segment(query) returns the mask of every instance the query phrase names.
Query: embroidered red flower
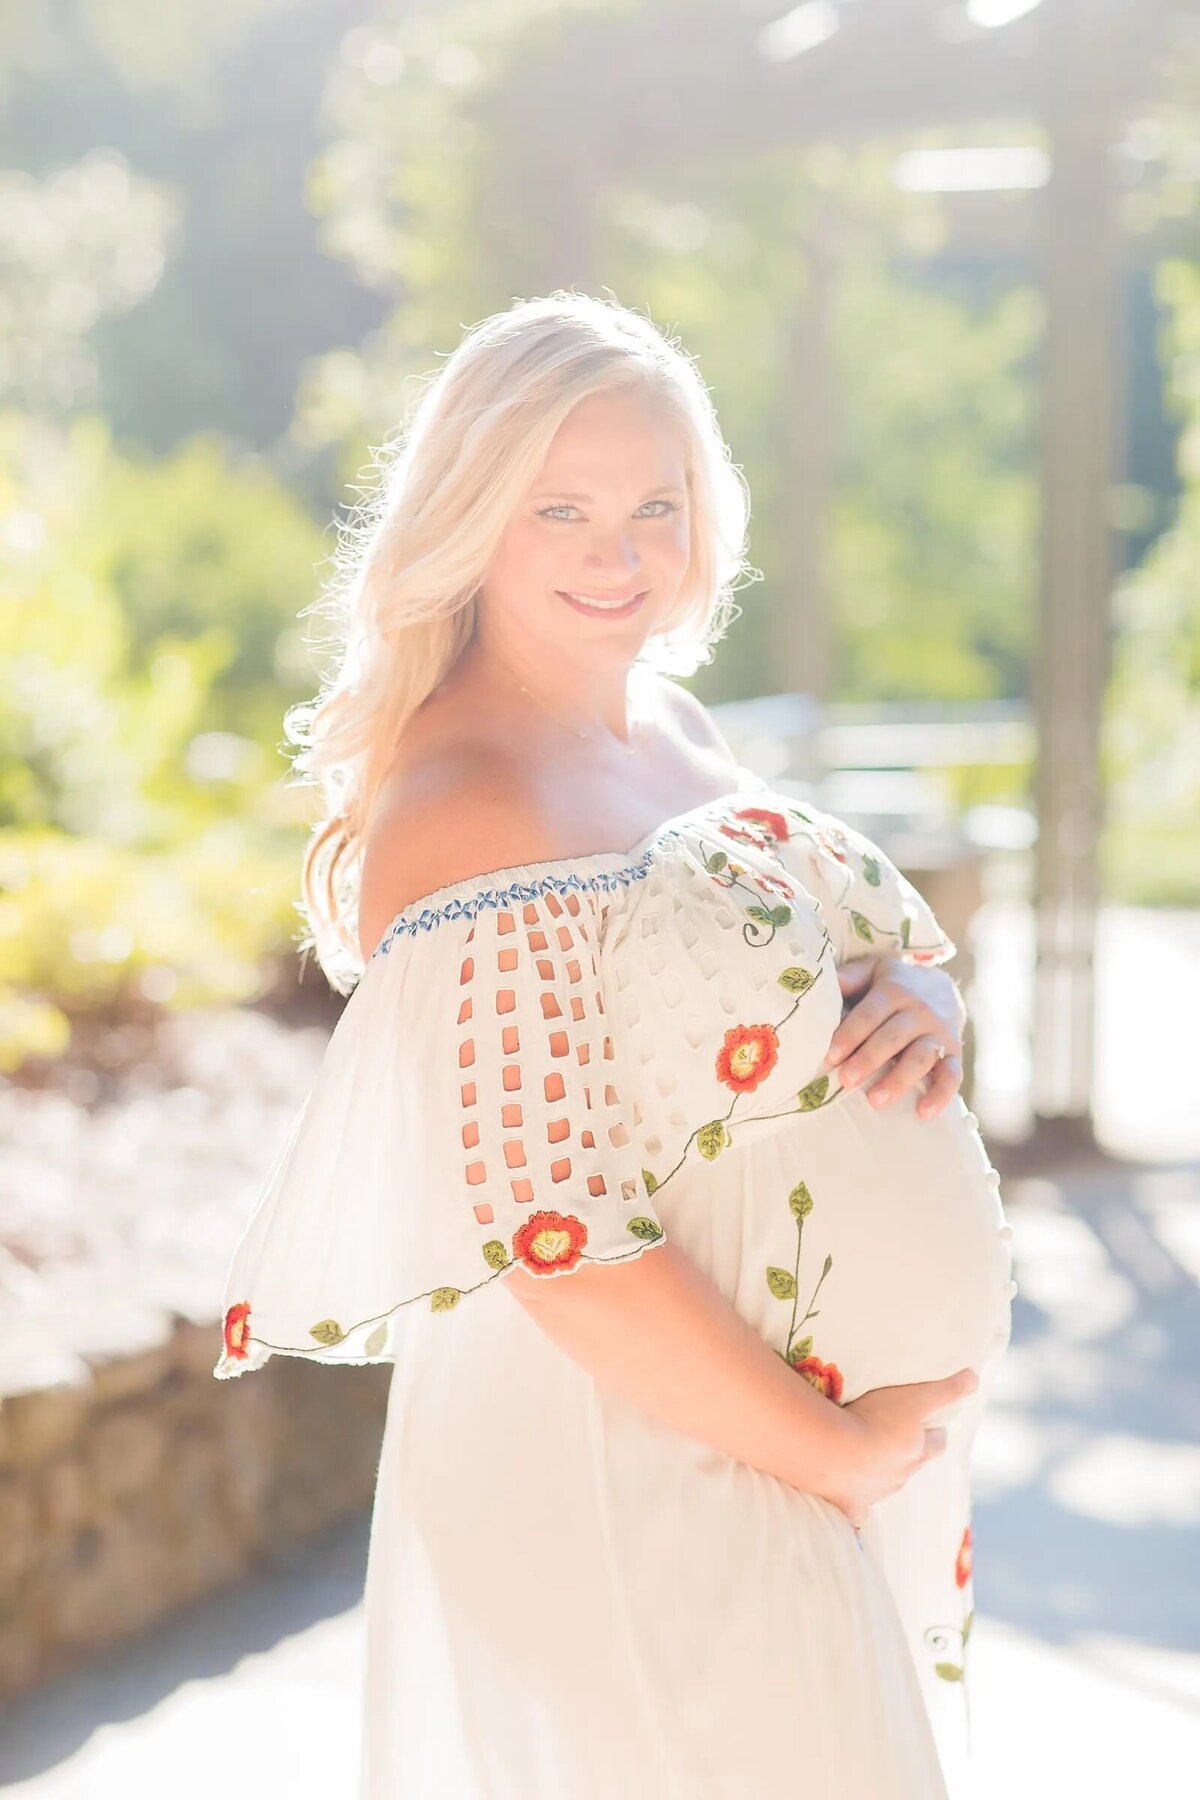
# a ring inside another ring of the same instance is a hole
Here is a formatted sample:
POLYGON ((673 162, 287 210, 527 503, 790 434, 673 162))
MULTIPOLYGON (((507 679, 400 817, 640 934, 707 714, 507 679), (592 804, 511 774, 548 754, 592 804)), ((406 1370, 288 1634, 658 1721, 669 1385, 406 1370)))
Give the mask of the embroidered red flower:
POLYGON ((848 863, 848 856, 846 850, 847 840, 840 832, 824 830, 819 830, 814 833, 818 845, 830 855, 844 864, 848 863))
POLYGON ((720 823, 717 828, 721 833, 737 842, 751 845, 761 851, 767 852, 773 849, 773 842, 767 835, 755 830, 741 829, 726 823, 720 823))
POLYGON ((236 1359, 245 1359, 249 1354, 247 1344, 249 1333, 248 1327, 251 1308, 247 1301, 231 1306, 226 1313, 224 1323, 224 1343, 226 1355, 236 1359))
POLYGON ((830 1400, 839 1403, 843 1390, 843 1377, 836 1364, 827 1364, 810 1354, 792 1362, 793 1369, 830 1400))
POLYGON ((779 1040, 774 1028, 767 1024, 734 1026, 725 1033, 723 1046, 716 1057, 716 1073, 719 1080, 737 1092, 753 1091, 774 1067, 778 1059, 779 1040))
POLYGON ((791 899, 795 897, 793 886, 785 878, 766 873, 752 875, 751 879, 763 892, 776 892, 784 894, 787 898, 791 899))
POLYGON ((735 809, 734 817, 757 823, 778 842, 788 842, 791 834, 783 813, 766 808, 751 807, 735 809))
POLYGON ((538 1211, 530 1216, 515 1233, 513 1239, 514 1254, 535 1274, 547 1273, 557 1269, 571 1269, 579 1262, 588 1235, 586 1225, 577 1217, 552 1211, 538 1211))
POLYGON ((956 1562, 955 1577, 957 1586, 963 1589, 971 1578, 973 1565, 972 1536, 971 1525, 965 1528, 956 1562))

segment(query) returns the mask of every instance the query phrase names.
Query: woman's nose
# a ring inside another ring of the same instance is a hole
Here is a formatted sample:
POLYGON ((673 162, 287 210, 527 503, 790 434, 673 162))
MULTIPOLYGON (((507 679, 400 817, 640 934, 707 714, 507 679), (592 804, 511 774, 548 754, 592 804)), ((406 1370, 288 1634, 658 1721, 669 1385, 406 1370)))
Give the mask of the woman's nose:
POLYGON ((600 568, 613 567, 628 571, 635 570, 640 567, 640 559, 635 545, 627 536, 612 540, 601 540, 593 543, 584 560, 590 568, 600 568))

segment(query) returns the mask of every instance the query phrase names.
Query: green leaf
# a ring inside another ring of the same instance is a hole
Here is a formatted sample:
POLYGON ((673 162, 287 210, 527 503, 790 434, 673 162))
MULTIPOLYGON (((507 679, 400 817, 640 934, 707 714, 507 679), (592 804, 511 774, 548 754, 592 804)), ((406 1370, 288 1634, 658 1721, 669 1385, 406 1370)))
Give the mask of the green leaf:
POLYGON ((900 941, 902 946, 907 948, 910 944, 911 930, 911 919, 907 914, 902 919, 900 931, 900 941))
POLYGON ((934 1668, 937 1675, 946 1680, 953 1681, 963 1681, 963 1668, 950 1663, 937 1663, 934 1668))
POLYGON ((874 887, 880 887, 882 879, 880 865, 877 859, 869 855, 865 855, 863 859, 863 875, 868 884, 874 887))
POLYGON ((967 1615, 962 1632, 962 1641, 964 1649, 969 1638, 974 1617, 974 1609, 967 1615))
POLYGON ((383 1349, 387 1339, 387 1325, 385 1321, 379 1323, 367 1338, 364 1347, 364 1353, 368 1356, 377 1356, 383 1349))
POLYGON ((781 1300, 787 1300, 795 1298, 798 1292, 796 1280, 788 1270, 769 1265, 766 1271, 767 1284, 774 1297, 781 1300))
POLYGON ((813 1338, 810 1334, 794 1341, 785 1360, 789 1361, 813 1355, 813 1338))
POLYGON ((823 1266, 822 1273, 822 1279, 831 1271, 833 1260, 831 1253, 826 1256, 823 1266))
POLYGON ((714 1160, 730 1142, 724 1120, 715 1120, 700 1128, 696 1136, 697 1148, 701 1156, 710 1161, 714 1160))
POLYGON ((795 965, 782 971, 778 977, 778 981, 787 991, 799 995, 804 994, 814 984, 815 976, 808 970, 795 965))
POLYGON ((648 1196, 652 1196, 656 1191, 659 1184, 657 1179, 650 1170, 643 1169, 641 1172, 648 1196))
POLYGON ((489 1267, 498 1271, 508 1266, 511 1260, 509 1252, 504 1243, 497 1238, 484 1243, 482 1247, 482 1254, 489 1267))
POLYGON ((453 1309, 459 1302, 461 1298, 461 1291, 453 1287, 443 1287, 433 1290, 430 1296, 430 1304, 432 1312, 444 1312, 453 1309))
POLYGON ((662 1238, 664 1234, 659 1224, 651 1218, 644 1216, 640 1216, 627 1222, 626 1230, 646 1242, 655 1242, 662 1238))
POLYGON ((815 1110, 825 1103, 829 1091, 830 1079, 826 1074, 816 1078, 800 1091, 798 1095, 799 1110, 803 1112, 815 1110))
POLYGON ((874 935, 870 924, 861 913, 851 909, 850 916, 853 928, 858 937, 869 943, 874 943, 874 935))
POLYGON ((805 1183, 801 1180, 789 1195, 789 1207, 794 1217, 798 1220, 802 1220, 811 1213, 813 1206, 812 1196, 805 1183))
POLYGON ((770 924, 774 922, 770 911, 761 905, 757 904, 752 904, 745 909, 745 916, 757 923, 770 924))
POLYGON ((343 1341, 345 1334, 336 1321, 332 1319, 325 1319, 309 1328, 310 1335, 323 1344, 330 1346, 335 1345, 343 1341))
POLYGON ((726 867, 729 859, 727 854, 723 851, 716 851, 706 858, 705 866, 710 873, 718 873, 726 867))
POLYGON ((793 915, 791 906, 781 902, 771 909, 769 916, 772 923, 779 927, 788 923, 793 915))

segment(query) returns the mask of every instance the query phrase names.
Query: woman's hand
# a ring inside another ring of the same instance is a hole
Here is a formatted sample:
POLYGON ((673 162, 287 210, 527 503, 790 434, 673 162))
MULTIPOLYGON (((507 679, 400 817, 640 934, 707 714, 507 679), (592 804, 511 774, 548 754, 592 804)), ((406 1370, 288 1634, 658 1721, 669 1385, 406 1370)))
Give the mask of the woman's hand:
POLYGON ((870 1506, 898 1491, 925 1462, 945 1452, 949 1430, 944 1420, 949 1407, 961 1409, 967 1398, 979 1388, 979 1376, 968 1366, 945 1378, 873 1389, 840 1407, 843 1416, 853 1420, 857 1434, 852 1453, 844 1456, 840 1484, 822 1495, 842 1510, 858 1533, 866 1526, 870 1506))
POLYGON ((932 1118, 944 1109, 961 1085, 963 1036, 966 1014, 958 986, 943 969, 909 963, 898 957, 857 957, 838 968, 839 983, 845 1000, 854 1003, 835 1030, 825 1060, 828 1067, 837 1067, 842 1088, 855 1088, 896 1057, 895 1067, 869 1090, 872 1104, 883 1107, 931 1074, 928 1090, 917 1103, 919 1117, 932 1118))

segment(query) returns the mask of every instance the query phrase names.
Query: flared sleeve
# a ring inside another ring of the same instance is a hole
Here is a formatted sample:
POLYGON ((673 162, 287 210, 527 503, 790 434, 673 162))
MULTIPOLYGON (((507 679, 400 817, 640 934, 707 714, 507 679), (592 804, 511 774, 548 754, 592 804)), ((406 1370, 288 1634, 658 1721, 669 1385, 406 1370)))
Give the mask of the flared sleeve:
POLYGON ((222 1299, 223 1343, 213 1374, 222 1379, 257 1368, 277 1352, 352 1365, 394 1359, 406 1308, 449 1314, 518 1266, 544 1279, 564 1276, 593 1263, 626 1261, 665 1239, 638 1163, 628 1059, 605 1004, 598 950, 603 917, 595 888, 557 864, 559 875, 456 891, 445 904, 402 912, 386 933, 339 1018, 310 1093, 279 1151, 232 1258, 222 1299))
POLYGON ((956 955, 956 945, 941 928, 929 903, 875 842, 841 820, 804 802, 788 801, 772 829, 779 855, 788 871, 817 898, 839 962, 867 955, 894 955, 913 963, 942 964, 956 955))

